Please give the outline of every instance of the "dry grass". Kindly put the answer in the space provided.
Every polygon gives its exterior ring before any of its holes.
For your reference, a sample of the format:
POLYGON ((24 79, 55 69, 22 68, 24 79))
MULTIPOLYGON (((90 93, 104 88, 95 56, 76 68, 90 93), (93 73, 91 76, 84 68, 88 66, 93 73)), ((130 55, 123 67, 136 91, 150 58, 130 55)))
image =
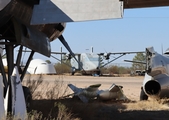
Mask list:
MULTIPOLYGON (((51 101, 54 100, 59 99, 59 97, 63 96, 68 94, 68 87, 63 81, 63 77, 61 76, 59 76, 59 78, 55 80, 53 84, 49 84, 49 82, 44 82, 43 79, 42 75, 38 75, 40 76, 36 79, 31 79, 31 76, 29 76, 27 80, 26 79, 24 83, 30 90, 32 95, 32 99, 35 100, 45 100, 50 102, 51 99, 51 101)), ((45 103, 48 107, 48 108, 41 106, 39 106, 42 109, 40 110, 32 110, 28 115, 28 120, 64 120, 81 120, 78 118, 74 118, 73 115, 64 104, 55 102, 51 104, 53 105, 51 106, 45 103), (40 112, 45 110, 47 112, 45 116, 44 117, 44 113, 40 112), (54 114, 56 115, 53 115, 54 114)), ((34 103, 37 105, 38 106, 38 103, 34 103)))
POLYGON ((51 83, 49 82, 44 82, 43 80, 38 82, 38 79, 33 82, 35 84, 28 84, 33 86, 35 87, 29 87, 33 89, 33 98, 32 105, 31 107, 33 111, 28 114, 30 114, 29 119, 30 120, 63 120, 79 120, 80 118, 84 120, 95 120, 93 119, 102 120, 110 120, 114 119, 123 120, 135 120, 137 117, 137 120, 155 120, 168 120, 169 116, 169 100, 167 99, 163 99, 158 101, 156 100, 151 99, 147 101, 132 101, 128 102, 118 101, 108 101, 104 102, 96 100, 93 100, 86 104, 77 99, 73 99, 69 98, 65 99, 57 99, 61 96, 63 96, 69 94, 69 92, 67 86, 64 82, 64 76, 60 76, 57 78, 55 78, 55 81, 51 83))
POLYGON ((151 99, 147 101, 139 101, 127 103, 122 103, 127 106, 126 107, 126 109, 124 109, 128 111, 137 110, 152 111, 157 110, 155 111, 165 110, 169 110, 169 108, 168 99, 164 99, 158 100, 160 101, 153 99, 151 99))
POLYGON ((62 75, 55 79, 54 83, 45 82, 43 81, 43 77, 44 76, 40 75, 35 79, 33 79, 32 80, 31 75, 30 75, 27 80, 24 81, 24 85, 27 86, 30 90, 32 95, 32 99, 49 99, 47 100, 57 99, 62 96, 69 94, 68 88, 67 84, 64 83, 62 75))

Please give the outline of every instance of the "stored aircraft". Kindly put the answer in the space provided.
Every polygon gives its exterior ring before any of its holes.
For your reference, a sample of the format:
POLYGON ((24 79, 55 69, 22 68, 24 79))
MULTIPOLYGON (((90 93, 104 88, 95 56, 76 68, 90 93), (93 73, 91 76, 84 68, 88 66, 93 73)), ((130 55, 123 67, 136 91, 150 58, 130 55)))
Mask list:
POLYGON ((100 84, 90 85, 89 87, 85 88, 79 88, 75 86, 72 84, 68 84, 68 85, 72 90, 75 93, 67 95, 61 98, 63 98, 71 96, 75 97, 79 97, 81 101, 83 101, 85 103, 89 102, 90 99, 92 99, 96 98, 100 100, 125 100, 123 101, 127 100, 127 98, 123 93, 122 88, 124 87, 114 84, 114 82, 108 90, 98 90, 98 88, 102 85, 100 84))
POLYGON ((78 60, 76 61, 72 55, 71 57, 71 54, 64 52, 51 52, 51 54, 60 54, 61 56, 61 60, 60 60, 53 55, 50 56, 62 62, 63 64, 62 59, 63 61, 62 55, 65 55, 65 57, 64 59, 70 60, 71 68, 71 72, 73 76, 75 72, 80 71, 84 75, 88 74, 89 75, 101 75, 101 68, 102 68, 116 60, 121 57, 127 54, 143 53, 145 51, 131 52, 117 52, 101 53, 94 53, 93 50, 93 46, 90 53, 73 53, 75 54, 75 58, 78 60), (119 56, 114 56, 113 59, 109 57, 112 55, 117 55, 119 56), (103 60, 107 60, 105 64, 103 61, 103 60))
MULTIPOLYGON (((26 72, 30 62, 35 52, 38 52, 44 55, 49 57, 51 52, 50 42, 58 38, 64 45, 73 56, 74 55, 69 46, 65 40, 62 34, 66 26, 65 22, 85 21, 90 20, 95 20, 117 18, 123 18, 123 9, 134 8, 150 7, 165 6, 169 6, 169 0, 151 0, 147 1, 143 0, 123 0, 125 1, 119 0, 93 0, 92 2, 89 0, 85 1, 73 0, 68 0, 70 1, 65 0, 59 1, 61 0, 0 0, 0 35, 1 39, 0 44, 6 45, 4 48, 6 53, 8 66, 8 75, 6 78, 5 71, 3 65, 1 55, 0 58, 0 66, 3 79, 5 97, 7 90, 11 85, 11 76, 15 65, 19 70, 22 53, 23 46, 30 48, 32 51, 29 56, 28 60, 24 69, 21 73, 20 79, 22 83, 22 81, 26 72), (14 48, 18 46, 21 47, 17 56, 16 64, 14 64, 14 48)), ((9 103, 7 111, 12 112, 11 103, 9 103)), ((9 102, 11 102, 11 93, 9 93, 9 102)))
POLYGON ((143 83, 142 88, 141 86, 140 100, 146 100, 149 98, 147 97, 152 97, 156 99, 163 98, 168 98, 169 96, 169 56, 169 52, 167 51, 163 54, 162 55, 156 52, 153 47, 148 47, 150 48, 146 48, 146 74, 143 83))

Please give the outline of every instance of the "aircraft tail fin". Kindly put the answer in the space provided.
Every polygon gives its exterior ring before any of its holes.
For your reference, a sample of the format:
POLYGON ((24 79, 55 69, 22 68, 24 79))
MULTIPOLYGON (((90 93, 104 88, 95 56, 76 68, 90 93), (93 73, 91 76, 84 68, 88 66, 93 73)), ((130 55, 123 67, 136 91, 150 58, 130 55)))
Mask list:
POLYGON ((68 85, 74 92, 74 96, 78 96, 82 102, 83 101, 85 103, 87 103, 89 99, 83 95, 83 89, 82 88, 78 88, 72 84, 68 84, 68 85))

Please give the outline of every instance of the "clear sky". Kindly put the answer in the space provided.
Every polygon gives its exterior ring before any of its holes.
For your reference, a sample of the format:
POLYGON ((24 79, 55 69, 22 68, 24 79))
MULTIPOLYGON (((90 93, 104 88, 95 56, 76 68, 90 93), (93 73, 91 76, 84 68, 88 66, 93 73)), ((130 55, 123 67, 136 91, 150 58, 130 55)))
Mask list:
MULTIPOLYGON (((85 49, 90 49, 92 45, 94 47, 94 51, 95 53, 106 52, 114 52, 137 51, 144 51, 146 47, 148 47, 153 46, 156 51, 160 53, 162 52, 162 45, 164 52, 168 47, 169 49, 169 7, 157 7, 155 8, 150 8, 132 9, 124 10, 124 15, 122 19, 117 19, 105 20, 95 21, 81 22, 67 23, 66 28, 63 34, 63 35, 69 44, 72 49, 73 52, 76 53, 86 52, 90 52, 91 51, 85 49)), ((67 51, 63 46, 57 38, 55 41, 51 42, 52 51, 60 51, 60 47, 62 46, 64 52, 68 52, 67 51)), ((35 54, 34 58, 38 58, 46 60, 49 60, 55 63, 59 61, 56 61, 52 58, 48 58, 38 54, 35 54)), ((135 56, 133 55, 126 55, 126 56, 121 58, 121 59, 116 60, 115 62, 119 63, 123 62, 124 59, 131 59, 135 56)), ((59 58, 59 55, 55 55, 56 57, 58 56, 59 58)))

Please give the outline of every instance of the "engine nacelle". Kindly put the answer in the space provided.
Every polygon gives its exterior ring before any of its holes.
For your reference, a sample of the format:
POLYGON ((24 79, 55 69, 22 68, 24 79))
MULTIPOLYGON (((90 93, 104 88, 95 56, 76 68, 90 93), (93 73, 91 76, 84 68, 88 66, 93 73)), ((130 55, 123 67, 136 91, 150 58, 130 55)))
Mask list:
POLYGON ((158 96, 159 95, 161 90, 161 86, 159 82, 155 80, 151 80, 147 81, 143 87, 143 88, 145 92, 148 96, 152 95, 153 96, 158 96))

